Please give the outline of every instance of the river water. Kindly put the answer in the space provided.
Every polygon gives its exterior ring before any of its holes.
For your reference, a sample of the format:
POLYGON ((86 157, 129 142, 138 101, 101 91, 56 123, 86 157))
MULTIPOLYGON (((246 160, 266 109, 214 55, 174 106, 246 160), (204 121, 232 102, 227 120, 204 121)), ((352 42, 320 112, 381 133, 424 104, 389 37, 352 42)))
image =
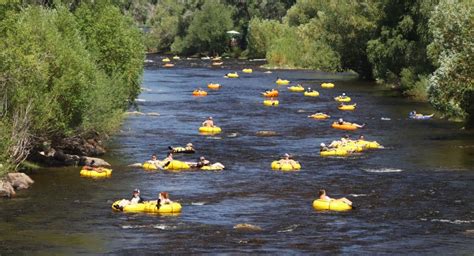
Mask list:
POLYGON ((190 253, 367 254, 471 254, 474 250, 474 133, 462 129, 462 124, 437 119, 420 121, 406 119, 408 111, 431 112, 429 106, 402 98, 372 83, 358 81, 345 74, 329 74, 306 71, 274 71, 269 75, 258 69, 252 74, 242 74, 240 79, 226 79, 222 76, 233 69, 223 68, 215 69, 199 66, 177 67, 172 69, 148 67, 144 73, 143 92, 139 97, 138 106, 142 113, 159 112, 159 116, 144 115, 128 117, 117 135, 112 138, 106 159, 113 164, 113 175, 110 179, 94 180, 79 177, 79 168, 51 168, 35 171, 30 175, 36 182, 30 190, 20 192, 16 198, 0 202, 0 254, 129 254, 190 253), (368 140, 376 140, 387 148, 345 158, 320 158, 317 145, 342 137, 346 133, 329 128, 331 121, 318 121, 306 117, 317 110, 327 111, 331 116, 368 124, 364 129, 350 133, 354 136, 364 134, 368 140), (135 168, 127 168, 127 164, 146 161, 153 152, 164 158, 169 145, 184 145, 191 141, 199 152, 194 156, 177 156, 181 160, 193 160, 201 155, 224 164, 226 169, 220 172, 150 172, 135 168), (128 198, 134 187, 140 188, 144 197, 153 199, 159 191, 169 191, 172 200, 178 200, 183 206, 183 212, 177 216, 116 213, 109 208, 114 200, 128 198), (263 107, 260 91, 275 87, 274 82, 278 76, 316 88, 322 93, 318 98, 304 97, 300 94, 288 92, 281 86, 279 107, 263 107), (325 188, 332 197, 346 196, 356 203, 357 209, 347 212, 315 212, 311 204, 320 188, 325 188), (285 173, 270 170, 270 163, 288 151, 302 164, 302 171, 285 173), (358 105, 356 112, 339 112, 332 98, 345 91, 358 105), (210 115, 224 132, 217 136, 198 135, 198 125, 210 115), (209 93, 208 97, 196 98, 191 96, 192 89, 205 86, 208 82, 222 83, 223 89, 209 93), (245 231, 232 228, 240 222, 261 226, 262 231, 245 231), (337 87, 329 90, 319 88, 319 82, 333 80, 337 87), (278 135, 271 137, 255 136, 259 130, 274 130, 278 135))

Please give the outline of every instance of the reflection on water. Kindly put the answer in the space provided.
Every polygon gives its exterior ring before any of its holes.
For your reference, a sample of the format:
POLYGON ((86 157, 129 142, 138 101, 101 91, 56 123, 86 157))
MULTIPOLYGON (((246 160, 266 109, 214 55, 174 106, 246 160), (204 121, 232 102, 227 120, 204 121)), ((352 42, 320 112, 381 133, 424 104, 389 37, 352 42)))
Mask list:
POLYGON ((150 252, 155 253, 325 253, 370 254, 390 253, 399 254, 402 247, 406 253, 469 253, 474 249, 469 231, 473 229, 474 136, 472 132, 459 129, 462 125, 437 119, 427 121, 407 120, 407 113, 412 110, 429 113, 429 106, 394 96, 389 92, 370 83, 349 80, 345 77, 306 71, 275 71, 268 75, 254 68, 254 74, 242 74, 240 79, 226 79, 222 76, 231 69, 188 68, 152 69, 145 71, 139 111, 145 113, 159 113, 159 116, 132 115, 127 118, 120 132, 111 142, 108 160, 115 166, 111 179, 95 180, 80 178, 78 168, 43 169, 32 174, 36 182, 32 189, 20 192, 18 198, 0 202, 0 254, 36 253, 51 254, 107 253, 122 254, 150 252), (368 139, 378 141, 387 148, 345 158, 319 158, 317 145, 342 137, 345 133, 330 128, 331 121, 317 121, 306 116, 318 110, 328 112, 331 116, 367 124, 366 128, 351 134, 355 136, 363 133, 368 139), (142 162, 155 152, 164 159, 168 146, 182 146, 191 141, 199 151, 196 155, 178 156, 179 160, 194 160, 201 155, 224 164, 227 170, 219 172, 151 172, 125 166, 131 163, 142 162), (169 191, 171 198, 183 204, 183 212, 177 216, 116 213, 109 206, 116 200, 129 197, 134 187, 139 187, 146 198, 154 200, 160 191, 169 191), (287 92, 284 86, 280 86, 280 106, 269 108, 263 106, 260 91, 275 87, 276 76, 317 88, 321 97, 304 97, 300 94, 287 92), (320 188, 325 188, 332 197, 347 196, 358 206, 356 210, 342 213, 313 211, 311 204, 320 188), (292 153, 303 165, 300 172, 283 173, 270 170, 270 163, 286 152, 292 153), (339 112, 332 98, 346 92, 359 107, 355 112, 339 112), (216 136, 200 136, 197 127, 209 115, 224 131, 216 136), (208 82, 220 83, 224 87, 217 91, 210 91, 207 97, 193 98, 190 93, 197 87, 205 88, 208 82), (261 231, 255 232, 232 229, 237 223, 249 223, 261 227, 261 231), (319 88, 318 84, 329 76, 336 81, 336 88, 329 90, 319 88), (276 136, 257 136, 258 131, 275 131, 276 136))

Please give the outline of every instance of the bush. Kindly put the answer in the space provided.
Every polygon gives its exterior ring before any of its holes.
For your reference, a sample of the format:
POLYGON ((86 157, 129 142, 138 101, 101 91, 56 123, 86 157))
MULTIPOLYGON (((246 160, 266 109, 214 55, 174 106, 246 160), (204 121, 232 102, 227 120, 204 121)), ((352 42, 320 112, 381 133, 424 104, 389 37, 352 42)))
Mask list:
POLYGON ((429 93, 430 101, 436 108, 444 113, 447 117, 462 118, 467 118, 472 124, 474 121, 474 103, 473 99, 474 83, 474 50, 472 46, 474 45, 474 8, 469 1, 455 1, 455 2, 443 0, 436 8, 429 22, 429 27, 433 34, 434 41, 428 46, 428 51, 433 62, 439 66, 429 79, 429 93))
POLYGON ((187 54, 207 52, 213 54, 211 55, 221 54, 228 49, 227 44, 228 37, 227 37, 226 32, 233 27, 233 22, 232 18, 233 10, 231 7, 220 3, 220 1, 214 0, 206 0, 200 9, 194 13, 186 35, 182 39, 176 38, 178 42, 175 41, 171 47, 173 52, 179 52, 187 54))
POLYGON ((82 4, 75 12, 81 33, 86 40, 86 45, 89 52, 100 69, 104 71, 111 78, 116 78, 115 82, 120 82, 116 87, 120 87, 119 92, 125 92, 124 96, 116 94, 124 109, 126 107, 125 100, 133 102, 140 92, 140 84, 145 50, 142 35, 140 31, 131 18, 121 14, 120 10, 116 7, 106 3, 106 1, 99 1, 92 4, 82 4))
POLYGON ((24 160, 33 146, 45 140, 51 140, 93 131, 107 133, 115 129, 120 122, 123 110, 128 106, 127 101, 133 101, 140 89, 139 84, 144 53, 139 32, 115 7, 104 5, 99 8, 82 6, 78 10, 78 16, 73 15, 69 10, 60 6, 53 10, 38 5, 15 11, 10 11, 0 23, 0 99, 0 163, 5 166, 14 168, 24 160))

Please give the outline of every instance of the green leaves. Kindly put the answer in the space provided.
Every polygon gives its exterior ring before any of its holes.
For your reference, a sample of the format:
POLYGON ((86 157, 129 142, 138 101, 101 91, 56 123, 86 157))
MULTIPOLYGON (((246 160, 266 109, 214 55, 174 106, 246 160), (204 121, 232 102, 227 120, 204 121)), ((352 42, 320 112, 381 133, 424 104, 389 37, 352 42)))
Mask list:
POLYGON ((139 93, 144 53, 141 34, 131 19, 125 16, 115 7, 102 1, 99 5, 81 5, 75 15, 62 6, 52 9, 39 6, 32 6, 16 11, 10 11, 7 17, 0 21, 0 101, 0 145, 0 162, 4 161, 9 149, 32 138, 29 148, 42 140, 65 137, 88 131, 109 132, 116 128, 120 121, 122 112, 139 93), (13 137, 7 132, 17 130, 13 126, 18 118, 18 113, 22 113, 23 127, 29 130, 20 133, 28 137, 13 137))
POLYGON ((474 122, 474 60, 473 56, 474 52, 474 8, 469 1, 450 1, 442 0, 433 13, 429 23, 430 30, 433 34, 433 41, 428 47, 428 52, 432 60, 438 67, 429 79, 429 91, 430 101, 437 109, 442 111, 447 117, 462 118, 467 118, 471 123, 474 122))
POLYGON ((233 10, 232 8, 223 4, 216 0, 206 0, 200 9, 193 14, 192 20, 188 28, 187 33, 182 39, 177 39, 177 43, 172 46, 172 50, 182 53, 202 53, 206 52, 211 55, 222 54, 227 48, 227 40, 229 39, 226 34, 226 31, 230 30, 233 26, 233 22, 232 18, 233 10))

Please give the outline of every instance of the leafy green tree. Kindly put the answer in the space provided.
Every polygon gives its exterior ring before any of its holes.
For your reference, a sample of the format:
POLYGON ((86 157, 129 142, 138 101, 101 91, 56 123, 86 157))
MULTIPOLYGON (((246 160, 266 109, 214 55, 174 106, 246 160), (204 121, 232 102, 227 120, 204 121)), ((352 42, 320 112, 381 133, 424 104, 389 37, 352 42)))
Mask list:
POLYGON ((194 13, 186 35, 181 41, 178 41, 180 47, 177 47, 178 43, 172 47, 173 51, 184 53, 200 53, 207 52, 213 54, 222 54, 227 48, 227 42, 228 38, 225 32, 229 30, 233 27, 232 14, 234 13, 232 8, 226 5, 220 3, 220 1, 214 0, 206 0, 200 9, 194 13))
MULTIPOLYGON (((379 21, 378 26, 380 30, 378 37, 368 42, 367 53, 369 59, 373 66, 373 71, 375 77, 384 81, 398 85, 404 92, 410 92, 410 90, 417 89, 416 85, 418 81, 426 79, 427 75, 433 71, 433 67, 427 57, 426 48, 431 41, 431 35, 428 28, 428 21, 437 1, 422 1, 424 0, 410 1, 399 0, 395 1, 388 0, 380 2, 380 8, 383 12, 383 16, 379 21)), ((427 88, 422 86, 419 90, 423 91, 427 88)), ((420 83, 424 85, 427 83, 420 83)))
MULTIPOLYGON (((86 6, 81 6, 80 14, 89 14, 89 24, 73 14, 67 9, 59 5, 53 9, 37 5, 19 9, 15 7, 7 11, 0 24, 0 83, 0 171, 9 170, 10 166, 16 166, 25 159, 30 148, 45 140, 54 140, 91 131, 106 133, 112 131, 120 122, 127 98, 133 97, 130 92, 137 93, 131 80, 138 83, 143 59, 143 47, 139 46, 140 36, 123 15, 106 15, 105 11, 101 13, 102 18, 91 18, 96 10, 85 10, 86 6), (86 23, 90 26, 86 37, 83 31, 86 23), (138 66, 128 68, 140 59, 138 66), (108 46, 110 51, 105 53, 108 46), (117 25, 124 26, 117 29, 117 25), (115 25, 111 23, 114 18, 115 25)), ((104 9, 111 10, 110 6, 104 5, 104 9)))
POLYGON ((179 2, 172 0, 163 0, 156 5, 154 9, 156 10, 153 16, 149 22, 151 29, 147 36, 147 47, 149 50, 160 51, 165 51, 169 50, 175 38, 180 31, 180 26, 182 22, 182 15, 184 11, 185 6, 179 2))
POLYGON ((256 58, 264 58, 272 43, 277 39, 283 36, 289 29, 287 26, 278 21, 274 20, 263 20, 256 18, 250 20, 248 38, 247 36, 248 44, 249 56, 256 58))
POLYGON ((474 123, 474 57, 474 15, 474 7, 470 1, 453 1, 441 0, 439 4, 435 9, 429 22, 429 27, 433 35, 433 42, 428 46, 430 56, 437 68, 430 78, 429 83, 429 91, 430 101, 434 106, 448 117, 467 118, 471 124, 474 123))
POLYGON ((82 34, 86 39, 86 44, 97 64, 110 78, 114 78, 119 83, 121 87, 120 91, 125 91, 125 95, 116 99, 124 103, 127 98, 129 102, 133 102, 140 92, 140 84, 143 67, 144 51, 144 43, 142 35, 140 31, 136 26, 131 18, 121 14, 120 9, 104 2, 98 2, 89 4, 81 4, 75 12, 82 34))

